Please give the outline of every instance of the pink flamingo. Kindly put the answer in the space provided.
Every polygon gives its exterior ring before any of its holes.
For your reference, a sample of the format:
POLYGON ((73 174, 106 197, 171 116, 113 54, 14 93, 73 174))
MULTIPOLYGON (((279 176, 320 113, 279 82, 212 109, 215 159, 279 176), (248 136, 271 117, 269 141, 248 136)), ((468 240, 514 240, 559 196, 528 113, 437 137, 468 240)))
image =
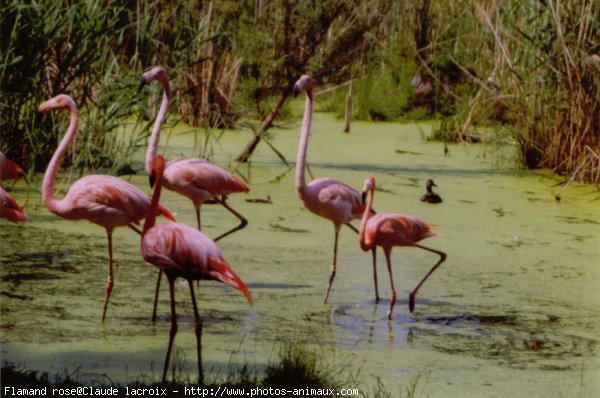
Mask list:
MULTIPOLYGON (((308 75, 304 75, 295 83, 294 90, 295 97, 303 89, 306 94, 306 99, 296 165, 295 186, 298 194, 307 209, 315 214, 333 222, 335 235, 334 242, 333 262, 324 296, 324 303, 327 302, 331 286, 336 273, 338 239, 340 228, 344 224, 358 233, 357 229, 350 224, 351 220, 362 217, 364 206, 361 201, 360 193, 353 188, 339 181, 329 178, 319 178, 306 185, 305 180, 306 155, 312 117, 313 99, 313 79, 308 75)), ((373 262, 373 270, 376 300, 379 300, 376 266, 376 247, 372 249, 373 262)))
MULTIPOLYGON (((243 228, 247 225, 247 220, 239 213, 232 208, 226 203, 227 195, 238 192, 246 192, 250 191, 245 183, 235 176, 203 159, 189 158, 187 159, 178 159, 168 162, 164 172, 163 183, 166 188, 176 192, 190 199, 193 203, 196 214, 197 228, 201 230, 200 210, 202 203, 212 198, 240 220, 241 224, 213 239, 217 241, 234 232, 243 228)), ((160 109, 154 124, 145 160, 146 171, 150 174, 153 159, 157 152, 157 148, 160 137, 160 130, 166 119, 169 107, 171 91, 168 77, 165 69, 159 66, 144 73, 141 78, 140 89, 155 80, 160 82, 163 87, 163 97, 160 109)))
MULTIPOLYGON (((176 192, 190 199, 194 205, 198 230, 201 230, 201 221, 200 210, 202 203, 212 198, 233 214, 240 220, 240 224, 215 238, 215 242, 247 226, 247 220, 239 213, 227 204, 226 200, 228 194, 238 192, 248 192, 249 188, 241 180, 224 170, 203 159, 189 158, 173 160, 167 163, 163 176, 163 185, 168 189, 176 192)), ((154 81, 160 82, 163 87, 163 98, 153 128, 146 155, 145 164, 146 171, 150 175, 152 171, 152 161, 157 152, 157 148, 160 138, 160 130, 166 119, 170 102, 171 90, 167 73, 163 67, 158 66, 151 69, 142 75, 140 83, 140 90, 146 85, 154 81)), ((156 314, 162 273, 160 269, 156 287, 154 306, 152 320, 156 321, 156 314)))
POLYGON ((7 180, 14 180, 13 185, 22 177, 27 181, 25 171, 18 165, 13 161, 7 158, 3 152, 0 152, 0 182, 7 180))
POLYGON ((386 256, 387 266, 390 278, 391 296, 387 319, 390 320, 396 297, 392 275, 390 257, 391 251, 394 246, 414 246, 438 254, 440 259, 414 289, 409 295, 409 308, 412 313, 414 309, 416 293, 425 281, 446 258, 446 253, 418 244, 423 239, 438 235, 430 229, 430 225, 412 216, 398 213, 393 213, 370 215, 370 211, 374 197, 375 181, 374 177, 369 177, 364 181, 363 194, 363 203, 368 193, 370 193, 362 218, 359 230, 359 240, 362 250, 366 251, 378 246, 382 247, 386 256))
POLYGON ((5 218, 14 223, 16 223, 27 220, 27 217, 22 208, 20 208, 14 199, 0 186, 0 217, 5 218))
MULTIPOLYGON (((101 319, 104 321, 111 292, 114 284, 113 279, 112 234, 114 227, 128 226, 137 232, 142 234, 134 225, 146 216, 150 205, 150 198, 138 188, 118 178, 107 175, 94 175, 86 176, 76 181, 69 189, 65 197, 61 200, 54 199, 54 187, 57 170, 70 142, 74 138, 78 125, 79 118, 77 106, 69 95, 61 94, 41 104, 38 111, 44 113, 54 109, 67 109, 70 113, 70 122, 67 132, 61 141, 48 166, 43 180, 42 193, 44 203, 50 211, 66 219, 75 220, 83 219, 99 225, 105 228, 108 240, 108 279, 105 289, 105 299, 101 319)), ((170 211, 159 205, 160 214, 170 219, 175 220, 170 211)))
POLYGON ((198 312, 192 281, 206 279, 220 281, 234 288, 242 291, 251 305, 252 299, 248 288, 222 256, 221 252, 215 242, 198 230, 179 223, 171 222, 155 225, 162 185, 165 180, 163 176, 165 167, 162 155, 156 155, 153 159, 150 176, 152 184, 156 181, 149 211, 144 224, 142 236, 141 251, 143 258, 157 267, 166 275, 169 283, 171 312, 171 324, 168 347, 164 365, 162 382, 165 383, 174 337, 177 331, 177 320, 175 308, 174 283, 177 277, 182 277, 188 281, 194 313, 194 322, 197 346, 199 381, 203 379, 201 359, 201 340, 202 322, 198 312))

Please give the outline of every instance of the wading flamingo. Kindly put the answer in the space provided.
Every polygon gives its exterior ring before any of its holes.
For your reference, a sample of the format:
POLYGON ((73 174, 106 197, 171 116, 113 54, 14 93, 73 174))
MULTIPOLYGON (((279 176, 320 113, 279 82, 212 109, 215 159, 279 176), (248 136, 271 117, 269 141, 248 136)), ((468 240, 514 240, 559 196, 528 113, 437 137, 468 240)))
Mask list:
POLYGON ((372 177, 368 177, 364 183, 362 196, 364 202, 368 193, 370 193, 362 218, 359 230, 359 242, 362 250, 366 251, 378 246, 382 247, 385 254, 390 280, 391 295, 389 309, 387 313, 387 320, 391 319, 392 310, 396 300, 396 295, 393 282, 390 258, 391 251, 394 246, 414 246, 438 254, 440 259, 414 289, 409 295, 409 309, 412 313, 414 309, 416 293, 425 281, 446 258, 446 253, 416 243, 428 237, 432 237, 438 235, 430 229, 430 225, 412 216, 396 213, 382 213, 371 216, 369 212, 372 205, 376 180, 372 177))
POLYGON ((0 186, 0 217, 5 218, 14 223, 27 220, 27 217, 22 208, 20 208, 14 199, 0 186))
POLYGON ((15 180, 11 186, 12 187, 17 182, 19 178, 23 177, 27 183, 26 175, 25 171, 13 161, 7 158, 6 157, 3 152, 0 152, 0 183, 6 180, 15 180))
POLYGON ((225 260, 215 242, 198 230, 176 222, 171 222, 155 225, 161 191, 161 187, 164 182, 163 174, 165 166, 162 155, 156 155, 153 159, 150 177, 151 183, 156 182, 149 211, 144 224, 141 245, 141 252, 144 259, 159 268, 167 277, 169 283, 171 312, 171 324, 168 347, 164 365, 162 382, 165 383, 174 337, 177 331, 177 322, 174 293, 174 283, 177 277, 182 277, 188 281, 194 313, 194 324, 197 343, 197 347, 199 382, 203 380, 201 356, 201 344, 202 322, 198 312, 192 281, 206 279, 220 281, 234 288, 242 291, 251 305, 252 300, 249 290, 225 260))
MULTIPOLYGON (((204 159, 188 158, 171 160, 166 166, 163 178, 163 183, 166 188, 176 192, 190 199, 194 205, 198 230, 201 230, 200 208, 203 202, 212 199, 224 207, 240 220, 240 224, 213 239, 217 241, 234 232, 243 228, 247 225, 247 220, 239 213, 232 208, 226 203, 227 195, 238 192, 246 192, 250 191, 245 183, 230 173, 204 159)), ((160 136, 160 130, 166 119, 170 101, 171 90, 167 74, 164 68, 158 66, 144 73, 141 78, 140 89, 155 80, 160 82, 163 87, 163 97, 160 109, 154 124, 146 155, 145 164, 146 171, 150 174, 153 159, 156 154, 160 136)))
MULTIPOLYGON (((203 202, 212 199, 223 206, 240 220, 240 224, 215 238, 215 242, 247 226, 247 220, 226 203, 227 194, 239 192, 248 192, 249 188, 239 179, 230 173, 218 167, 203 159, 189 158, 186 159, 176 159, 167 163, 163 177, 163 185, 168 189, 176 192, 190 199, 194 205, 198 230, 201 230, 201 221, 200 210, 203 202)), ((163 99, 152 130, 146 155, 145 167, 149 176, 152 171, 152 161, 157 152, 158 145, 160 138, 160 131, 166 119, 170 102, 171 90, 167 73, 163 67, 157 66, 144 73, 140 81, 140 90, 146 85, 157 80, 163 87, 163 99)), ((160 269, 157 281, 152 319, 156 322, 156 316, 162 271, 160 269)))
POLYGON ((442 202, 442 198, 437 194, 433 192, 432 187, 434 186, 438 187, 432 179, 428 179, 426 182, 426 187, 427 193, 421 197, 421 201, 427 202, 430 203, 438 203, 442 202))
MULTIPOLYGON (((128 226, 137 232, 142 233, 134 225, 147 215, 150 204, 150 197, 133 185, 118 178, 107 175, 94 175, 86 176, 76 181, 70 188, 62 200, 55 199, 54 194, 55 177, 62 159, 77 130, 79 118, 77 106, 69 95, 61 94, 41 104, 38 110, 42 114, 54 109, 67 109, 70 113, 70 123, 67 131, 50 161, 43 180, 42 192, 43 202, 50 211, 66 219, 75 220, 87 220, 105 228, 108 240, 108 279, 105 289, 105 299, 101 318, 104 322, 110 295, 113 287, 112 231, 115 227, 128 226)), ((173 220, 174 218, 170 211, 159 205, 160 214, 173 220)))
MULTIPOLYGON (((295 97, 303 89, 306 94, 305 106, 302 124, 296 164, 295 185, 298 194, 307 209, 315 214, 333 222, 335 235, 334 240, 333 262, 324 296, 324 303, 327 302, 331 286, 336 272, 338 237, 341 226, 345 224, 354 231, 359 232, 349 222, 354 219, 360 219, 363 213, 364 206, 361 201, 361 195, 357 190, 341 182, 331 178, 318 178, 308 184, 305 181, 306 156, 312 117, 313 101, 313 79, 308 75, 304 75, 295 83, 294 90, 295 97)), ((373 270, 376 300, 379 300, 376 266, 376 247, 372 249, 373 263, 373 270)))

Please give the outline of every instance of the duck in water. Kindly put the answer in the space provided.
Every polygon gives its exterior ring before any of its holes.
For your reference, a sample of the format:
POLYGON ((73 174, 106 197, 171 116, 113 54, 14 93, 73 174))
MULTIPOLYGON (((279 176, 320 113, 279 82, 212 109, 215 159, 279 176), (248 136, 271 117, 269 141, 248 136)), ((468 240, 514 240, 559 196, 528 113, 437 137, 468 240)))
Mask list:
POLYGON ((442 198, 437 194, 432 191, 432 186, 437 186, 432 179, 428 179, 426 183, 426 185, 427 193, 421 197, 421 201, 432 203, 438 203, 442 202, 442 198))

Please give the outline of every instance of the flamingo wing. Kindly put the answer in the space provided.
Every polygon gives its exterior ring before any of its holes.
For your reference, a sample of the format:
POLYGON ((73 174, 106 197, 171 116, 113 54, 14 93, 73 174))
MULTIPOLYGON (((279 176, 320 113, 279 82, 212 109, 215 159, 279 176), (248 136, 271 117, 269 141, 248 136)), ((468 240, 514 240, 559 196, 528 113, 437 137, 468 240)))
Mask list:
MULTIPOLYGON (((64 210, 63 217, 73 219, 86 219, 100 225, 116 227, 138 222, 146 216, 150 203, 150 198, 142 191, 130 183, 116 177, 105 175, 92 175, 81 178, 72 185, 61 203, 64 210)), ((161 213, 167 217, 173 219, 172 215, 168 210, 161 206, 161 213)))
POLYGON ((163 178, 164 185, 169 189, 179 193, 189 198, 194 202, 198 204, 211 197, 222 195, 226 195, 236 192, 248 192, 249 188, 241 180, 230 173, 218 167, 203 159, 179 159, 171 161, 167 165, 163 178))
POLYGON ((209 240, 200 231, 177 223, 169 222, 154 226, 145 233, 142 243, 142 249, 143 257, 149 262, 153 263, 164 271, 195 279, 206 279, 209 275, 208 258, 209 254, 220 256, 220 252, 214 243, 210 245, 209 240))
POLYGON ((234 288, 242 291, 251 304, 252 299, 246 286, 223 257, 217 245, 208 237, 196 229, 179 223, 167 222, 156 226, 146 232, 142 241, 142 254, 145 260, 156 265, 166 273, 169 273, 189 279, 207 279, 218 280, 234 288))
POLYGON ((378 245, 385 246, 409 246, 422 240, 422 239, 438 235, 430 229, 430 225, 413 216, 397 213, 392 214, 388 213, 373 215, 367 222, 366 231, 365 235, 368 242, 373 242, 378 245))
POLYGON ((315 180, 308 185, 308 190, 316 194, 316 203, 311 206, 307 205, 310 209, 316 207, 315 213, 339 223, 344 223, 361 216, 364 208, 359 192, 350 186, 334 179, 328 178, 321 178, 315 180))

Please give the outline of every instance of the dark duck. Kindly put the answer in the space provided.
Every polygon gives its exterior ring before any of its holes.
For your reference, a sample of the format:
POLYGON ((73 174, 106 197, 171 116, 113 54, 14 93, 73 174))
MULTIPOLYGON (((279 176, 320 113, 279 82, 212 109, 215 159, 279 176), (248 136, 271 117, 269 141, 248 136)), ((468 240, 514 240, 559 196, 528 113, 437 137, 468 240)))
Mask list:
POLYGON ((432 191, 432 186, 437 186, 432 179, 428 179, 426 183, 426 185, 427 193, 421 197, 421 201, 432 203, 438 203, 442 202, 442 198, 437 194, 432 191))

